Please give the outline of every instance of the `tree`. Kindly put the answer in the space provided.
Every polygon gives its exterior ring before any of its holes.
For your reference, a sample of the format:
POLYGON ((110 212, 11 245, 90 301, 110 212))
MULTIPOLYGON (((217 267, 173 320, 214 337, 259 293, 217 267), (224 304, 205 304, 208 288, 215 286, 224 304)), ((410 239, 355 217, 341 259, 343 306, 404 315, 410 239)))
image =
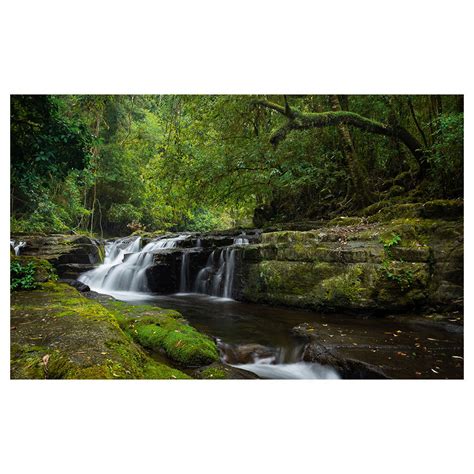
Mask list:
POLYGON ((259 99, 256 104, 275 111, 282 115, 286 118, 286 122, 277 129, 273 134, 270 141, 274 145, 278 145, 290 132, 294 131, 333 126, 352 126, 367 132, 394 138, 401 141, 410 151, 418 163, 420 178, 426 176, 427 166, 427 160, 422 146, 418 140, 403 127, 397 124, 385 124, 363 116, 356 113, 342 110, 336 110, 329 112, 319 112, 313 113, 301 112, 291 107, 286 100, 284 106, 267 100, 259 99))

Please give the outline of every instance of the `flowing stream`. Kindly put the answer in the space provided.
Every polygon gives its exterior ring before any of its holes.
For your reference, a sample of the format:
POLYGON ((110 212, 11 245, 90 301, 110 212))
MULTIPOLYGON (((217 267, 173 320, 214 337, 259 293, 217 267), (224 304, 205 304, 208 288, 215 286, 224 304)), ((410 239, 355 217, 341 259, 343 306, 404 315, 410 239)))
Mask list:
POLYGON ((290 378, 315 379, 340 378, 332 367, 302 361, 302 341, 293 335, 292 328, 306 322, 316 325, 325 343, 335 343, 349 357, 355 357, 372 364, 395 368, 397 377, 404 378, 420 374, 429 377, 433 372, 454 370, 452 354, 459 350, 462 337, 442 331, 438 328, 413 325, 414 317, 362 318, 339 314, 326 315, 315 312, 239 302, 232 299, 235 289, 235 278, 239 265, 238 252, 250 241, 244 236, 238 236, 227 246, 203 247, 203 241, 186 234, 158 239, 144 244, 140 238, 126 238, 107 243, 104 264, 78 277, 93 290, 132 304, 150 304, 177 310, 198 330, 216 338, 223 362, 252 372, 263 378, 290 378), (174 294, 161 294, 150 291, 147 273, 159 265, 169 265, 174 272, 174 294), (420 354, 410 353, 414 347, 420 347, 420 354), (402 354, 397 359, 393 362, 393 354, 402 354), (433 367, 434 358, 437 365, 433 367))

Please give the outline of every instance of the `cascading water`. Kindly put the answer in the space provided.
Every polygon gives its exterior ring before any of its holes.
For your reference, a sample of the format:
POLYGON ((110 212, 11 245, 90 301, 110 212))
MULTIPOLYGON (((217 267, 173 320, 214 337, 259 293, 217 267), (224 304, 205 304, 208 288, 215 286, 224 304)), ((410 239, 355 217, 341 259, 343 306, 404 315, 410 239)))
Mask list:
MULTIPOLYGON (((141 240, 138 236, 135 240, 121 239, 106 245, 106 254, 104 263, 99 267, 80 276, 79 280, 88 285, 94 291, 127 291, 140 292, 149 291, 147 280, 147 269, 154 264, 154 254, 179 247, 181 241, 189 239, 189 235, 180 235, 176 237, 158 239, 148 243, 140 250, 141 240)), ((236 263, 236 254, 238 247, 249 243, 249 239, 243 234, 234 238, 232 246, 212 250, 208 257, 206 265, 198 271, 193 284, 191 278, 191 259, 194 252, 198 249, 203 253, 202 241, 198 237, 195 249, 183 249, 181 255, 181 261, 179 277, 179 293, 193 292, 231 299, 233 295, 234 278, 236 263)))
POLYGON ((14 240, 10 240, 10 244, 12 248, 13 247, 16 256, 20 255, 21 249, 22 248, 25 246, 26 246, 26 242, 21 241, 17 242, 14 240))
POLYGON ((180 280, 180 286, 179 291, 182 293, 186 292, 188 287, 189 275, 189 271, 190 253, 188 252, 183 252, 182 257, 181 263, 180 280))
POLYGON ((80 281, 86 284, 94 291, 148 291, 146 275, 146 271, 153 263, 153 252, 165 249, 175 248, 178 242, 187 237, 181 235, 173 238, 166 238, 151 242, 146 245, 140 250, 141 242, 141 238, 139 237, 130 242, 130 239, 121 239, 106 245, 106 255, 103 264, 97 268, 85 273, 79 277, 80 281))
MULTIPOLYGON (((202 293, 225 298, 232 298, 233 294, 234 276, 235 272, 236 248, 229 247, 227 248, 213 251, 209 256, 205 267, 198 272, 194 285, 193 291, 197 293, 202 293)), ((234 239, 233 244, 235 246, 249 244, 249 239, 240 236, 234 239)))
POLYGON ((277 348, 266 347, 258 344, 249 344, 237 345, 227 344, 218 339, 218 347, 221 354, 221 360, 229 365, 252 372, 262 378, 269 379, 339 379, 340 377, 336 370, 330 366, 324 366, 320 364, 312 362, 303 362, 302 356, 304 345, 296 345, 290 348, 281 347, 277 348))

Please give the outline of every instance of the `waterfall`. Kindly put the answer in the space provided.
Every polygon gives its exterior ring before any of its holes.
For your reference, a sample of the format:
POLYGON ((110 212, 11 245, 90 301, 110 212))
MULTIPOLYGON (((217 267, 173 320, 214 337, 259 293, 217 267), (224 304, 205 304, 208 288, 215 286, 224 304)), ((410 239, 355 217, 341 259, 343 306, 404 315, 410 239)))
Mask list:
POLYGON ((206 263, 206 266, 199 271, 196 278, 194 286, 193 291, 197 293, 203 293, 208 294, 208 288, 209 278, 212 273, 214 267, 213 260, 214 262, 215 249, 209 256, 206 263))
POLYGON ((92 290, 99 291, 107 290, 112 291, 149 291, 146 275, 147 270, 153 263, 153 253, 161 250, 175 248, 178 242, 185 239, 185 234, 180 236, 171 238, 166 238, 151 242, 146 245, 140 251, 141 243, 141 238, 139 237, 130 242, 130 239, 120 239, 112 243, 107 243, 104 263, 97 268, 83 274, 78 279, 89 286, 92 290))
POLYGON ((14 240, 10 240, 10 244, 13 248, 16 256, 20 255, 20 251, 26 244, 26 242, 21 241, 17 242, 14 240))
POLYGON ((225 249, 214 250, 209 256, 205 267, 198 272, 194 285, 194 292, 208 294, 213 296, 217 296, 225 298, 232 298, 233 292, 235 268, 236 252, 235 246, 248 244, 249 240, 243 236, 239 236, 233 240, 233 247, 229 247, 225 249))
MULTIPOLYGON (((148 243, 142 247, 142 242, 140 237, 132 239, 126 238, 106 243, 104 264, 80 276, 79 280, 88 285, 93 291, 128 291, 139 292, 150 291, 148 284, 147 271, 155 262, 154 254, 164 253, 168 250, 179 248, 182 241, 191 239, 189 235, 181 235, 174 237, 162 238, 148 243)), ((209 255, 205 266, 197 271, 197 275, 191 273, 195 266, 191 267, 192 254, 206 251, 200 238, 195 240, 196 245, 195 250, 185 248, 176 252, 176 258, 181 257, 178 291, 182 293, 191 291, 216 297, 233 298, 233 292, 237 250, 240 246, 249 244, 249 239, 242 234, 233 239, 233 244, 229 247, 214 249, 209 255)))
POLYGON ((180 280, 180 286, 179 290, 182 294, 186 292, 188 288, 189 272, 189 268, 190 254, 187 252, 183 252, 182 257, 181 263, 180 280))

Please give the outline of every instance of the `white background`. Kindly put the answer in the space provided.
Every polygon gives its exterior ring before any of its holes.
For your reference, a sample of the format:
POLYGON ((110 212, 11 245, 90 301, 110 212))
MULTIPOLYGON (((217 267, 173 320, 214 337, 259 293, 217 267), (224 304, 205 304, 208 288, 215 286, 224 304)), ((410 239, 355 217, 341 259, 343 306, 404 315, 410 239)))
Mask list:
POLYGON ((187 472, 226 473, 281 472, 410 473, 472 473, 473 382, 472 365, 472 250, 472 101, 473 85, 472 64, 473 16, 464 1, 324 1, 277 0, 201 1, 19 1, 1 2, 0 13, 1 81, 1 171, 2 251, 0 264, 2 280, 0 395, 0 466, 5 473, 64 473, 187 472), (14 93, 256 93, 466 93, 466 319, 465 381, 9 381, 8 253, 9 191, 9 94, 14 93))

